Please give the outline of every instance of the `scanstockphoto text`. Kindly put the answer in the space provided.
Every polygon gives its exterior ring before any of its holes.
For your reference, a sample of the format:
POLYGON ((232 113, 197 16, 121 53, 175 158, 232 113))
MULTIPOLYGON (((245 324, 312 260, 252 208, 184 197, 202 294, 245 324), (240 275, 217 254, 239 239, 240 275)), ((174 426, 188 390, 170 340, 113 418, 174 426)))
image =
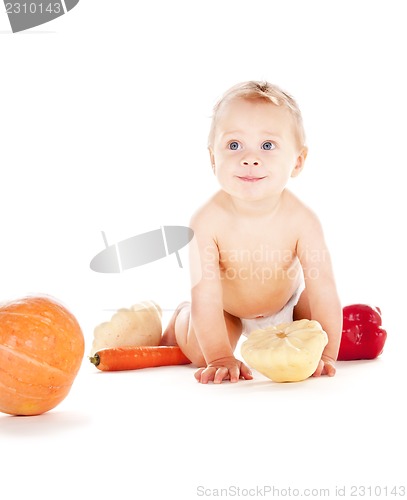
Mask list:
POLYGON ((328 259, 328 253, 324 250, 306 250, 300 254, 295 254, 290 250, 283 250, 270 248, 264 244, 254 249, 228 249, 219 250, 219 257, 214 254, 210 247, 204 248, 204 276, 209 279, 213 279, 217 276, 222 280, 236 280, 245 281, 256 280, 263 284, 271 279, 284 279, 293 280, 297 279, 299 271, 298 260, 307 262, 307 279, 319 279, 320 265, 328 259))
POLYGON ((246 486, 230 485, 222 487, 211 487, 203 485, 197 485, 195 493, 197 497, 211 497, 224 498, 226 497, 247 498, 327 498, 331 497, 352 498, 397 498, 406 496, 406 486, 402 484, 397 485, 395 484, 384 485, 374 484, 369 485, 365 484, 357 485, 336 485, 332 487, 314 487, 298 488, 290 486, 284 487, 278 487, 274 485, 266 484, 262 485, 251 485, 246 486))

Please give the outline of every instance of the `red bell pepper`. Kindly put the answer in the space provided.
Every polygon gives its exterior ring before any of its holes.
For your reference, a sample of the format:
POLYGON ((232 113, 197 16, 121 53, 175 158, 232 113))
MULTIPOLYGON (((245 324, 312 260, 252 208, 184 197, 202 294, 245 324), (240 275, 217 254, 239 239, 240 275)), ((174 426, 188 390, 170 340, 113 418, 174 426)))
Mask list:
POLYGON ((382 320, 380 308, 364 304, 355 304, 343 307, 343 326, 342 335, 338 357, 338 360, 374 359, 381 354, 387 337, 387 333, 382 326, 382 320))

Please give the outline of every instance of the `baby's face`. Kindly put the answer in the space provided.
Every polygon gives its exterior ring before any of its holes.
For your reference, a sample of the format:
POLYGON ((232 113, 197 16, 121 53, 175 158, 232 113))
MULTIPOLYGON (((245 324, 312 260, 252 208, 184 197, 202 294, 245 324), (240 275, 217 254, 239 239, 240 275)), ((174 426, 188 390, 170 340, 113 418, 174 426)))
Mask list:
POLYGON ((221 111, 216 124, 213 144, 210 151, 213 168, 222 189, 234 197, 249 200, 258 200, 280 195, 284 189, 290 177, 297 175, 302 168, 306 155, 306 148, 300 148, 295 131, 294 121, 289 111, 282 107, 260 100, 234 99, 225 105, 221 111))

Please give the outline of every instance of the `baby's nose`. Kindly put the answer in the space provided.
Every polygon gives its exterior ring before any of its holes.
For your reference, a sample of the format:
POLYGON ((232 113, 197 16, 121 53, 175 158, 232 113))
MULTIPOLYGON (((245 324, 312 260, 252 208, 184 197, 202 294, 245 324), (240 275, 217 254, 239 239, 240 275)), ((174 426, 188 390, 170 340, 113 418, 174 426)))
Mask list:
POLYGON ((241 160, 241 165, 246 167, 249 166, 258 166, 260 163, 258 159, 254 157, 249 157, 251 158, 246 157, 241 160))

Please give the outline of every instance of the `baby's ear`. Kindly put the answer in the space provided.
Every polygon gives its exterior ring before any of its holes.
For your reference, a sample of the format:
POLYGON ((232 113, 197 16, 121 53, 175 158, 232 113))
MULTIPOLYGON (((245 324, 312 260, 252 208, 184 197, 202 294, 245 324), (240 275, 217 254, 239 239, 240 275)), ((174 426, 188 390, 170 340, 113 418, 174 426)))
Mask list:
POLYGON ((211 164, 213 172, 215 173, 215 160, 213 151, 210 145, 209 147, 208 145, 208 149, 210 157, 211 164))
POLYGON ((308 153, 308 149, 305 145, 300 151, 297 158, 296 163, 293 170, 292 169, 291 177, 295 177, 299 175, 299 174, 302 170, 308 153))

